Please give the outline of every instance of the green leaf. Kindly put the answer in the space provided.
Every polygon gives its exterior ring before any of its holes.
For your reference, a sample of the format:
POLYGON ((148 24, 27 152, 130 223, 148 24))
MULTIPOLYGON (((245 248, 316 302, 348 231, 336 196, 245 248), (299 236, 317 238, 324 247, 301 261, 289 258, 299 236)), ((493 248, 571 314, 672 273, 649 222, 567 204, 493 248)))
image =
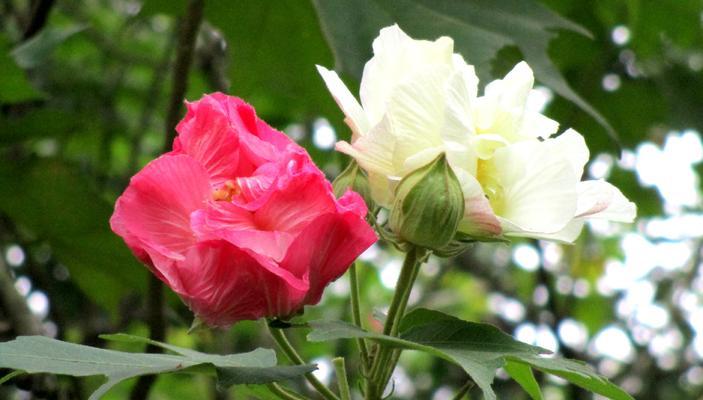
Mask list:
POLYGON ((104 375, 108 380, 91 395, 90 400, 98 399, 114 386, 124 380, 142 375, 176 372, 201 373, 217 373, 218 385, 225 387, 241 383, 259 384, 294 378, 316 369, 313 365, 295 366, 276 366, 276 358, 274 350, 259 348, 251 352, 228 355, 212 355, 128 335, 112 335, 106 337, 110 339, 154 343, 177 354, 168 354, 131 353, 97 348, 65 342, 41 336, 21 336, 14 340, 0 344, 0 368, 9 368, 30 373, 47 373, 76 376, 104 375))
POLYGON ((399 338, 365 331, 353 325, 339 321, 313 321, 309 323, 314 329, 308 335, 309 341, 323 341, 339 339, 366 338, 379 341, 394 347, 422 351, 454 363, 461 366, 483 392, 485 398, 492 400, 496 398, 491 386, 497 369, 506 365, 507 361, 523 363, 548 373, 559 376, 587 389, 615 400, 628 400, 633 399, 627 393, 597 374, 585 364, 571 360, 543 357, 546 350, 520 342, 491 325, 464 321, 440 312, 424 309, 416 309, 405 316, 401 322, 399 338))
POLYGON ((490 68, 490 62, 502 48, 513 45, 518 47, 540 81, 580 107, 602 125, 617 145, 616 133, 605 118, 571 88, 550 59, 548 52, 549 43, 556 34, 553 30, 564 29, 591 36, 584 28, 561 17, 536 1, 530 0, 482 0, 466 1, 444 0, 364 0, 353 2, 341 0, 314 0, 326 36, 333 50, 336 61, 335 69, 360 79, 365 61, 371 57, 371 43, 382 27, 397 23, 413 37, 425 39, 434 39, 444 34, 454 39, 456 48, 470 63, 476 65, 481 78, 485 79, 490 68))
POLYGON ((24 72, 16 63, 9 53, 10 43, 3 35, 0 35, 0 76, 3 76, 0 80, 0 103, 15 103, 37 99, 42 97, 41 93, 34 89, 27 79, 24 72))
POLYGON ((50 243, 56 258, 68 268, 71 278, 86 295, 109 311, 116 312, 120 299, 131 291, 144 287, 146 269, 139 264, 119 237, 109 229, 109 219, 112 212, 112 205, 102 199, 89 180, 82 177, 80 171, 59 162, 45 161, 24 161, 0 164, 0 187, 11 188, 12 194, 0 196, 0 211, 6 214, 16 223, 29 230, 39 238, 50 243))
POLYGON ((84 25, 71 25, 63 27, 47 27, 27 41, 13 49, 11 53, 18 65, 24 68, 34 68, 44 63, 57 47, 69 38, 79 32, 83 31, 87 27, 84 25))
POLYGON ((541 400, 543 399, 541 391, 539 386, 529 365, 520 362, 508 360, 505 365, 504 368, 509 375, 528 393, 533 400, 541 400))

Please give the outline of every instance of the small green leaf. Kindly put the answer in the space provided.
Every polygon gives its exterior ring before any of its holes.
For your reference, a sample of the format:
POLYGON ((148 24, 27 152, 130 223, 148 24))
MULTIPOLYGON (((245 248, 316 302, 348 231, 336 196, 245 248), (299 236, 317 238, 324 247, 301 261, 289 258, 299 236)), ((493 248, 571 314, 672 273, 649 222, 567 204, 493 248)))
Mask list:
POLYGON ((90 400, 98 399, 115 385, 124 380, 142 375, 176 372, 217 374, 218 385, 225 388, 235 384, 261 384, 298 377, 315 369, 314 365, 292 366, 276 366, 276 356, 273 350, 260 348, 247 353, 224 355, 213 355, 129 335, 105 335, 108 340, 149 343, 159 346, 178 354, 163 354, 133 353, 109 350, 64 342, 41 336, 21 336, 14 340, 0 344, 0 368, 8 368, 33 373, 50 373, 63 375, 82 376, 104 375, 108 380, 91 395, 90 400))
POLYGON ((533 400, 541 400, 543 399, 541 391, 539 386, 529 365, 520 362, 508 360, 505 365, 504 368, 509 375, 528 393, 533 400))
MULTIPOLYGON (((604 378, 599 376, 586 364, 572 360, 543 357, 546 350, 520 342, 491 325, 464 321, 440 312, 424 309, 416 309, 405 316, 400 324, 400 337, 392 337, 363 330, 356 326, 340 321, 313 321, 308 324, 314 328, 308 335, 309 341, 325 341, 346 338, 369 338, 399 348, 422 351, 454 363, 461 366, 483 392, 485 398, 492 400, 496 398, 491 386, 498 368, 506 366, 506 362, 521 363, 563 378, 575 384, 597 393, 615 400, 632 400, 631 396, 604 378)), ((534 389, 522 373, 518 370, 519 383, 534 397, 534 389)))
POLYGON ((65 27, 47 27, 27 41, 15 48, 11 53, 18 65, 23 68, 32 68, 44 63, 57 47, 69 38, 79 32, 83 31, 87 27, 84 25, 72 25, 65 27))
POLYGON ((0 103, 16 103, 36 99, 42 97, 41 93, 34 88, 28 81, 23 70, 19 67, 9 53, 10 43, 4 36, 0 35, 0 76, 3 76, 0 80, 0 103))

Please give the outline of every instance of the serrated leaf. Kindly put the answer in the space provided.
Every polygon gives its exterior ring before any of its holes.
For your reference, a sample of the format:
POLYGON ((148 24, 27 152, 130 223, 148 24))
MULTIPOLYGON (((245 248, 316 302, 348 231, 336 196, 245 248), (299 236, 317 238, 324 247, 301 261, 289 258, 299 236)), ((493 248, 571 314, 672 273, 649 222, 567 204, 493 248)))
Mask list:
POLYGON ((590 36, 584 28, 563 18, 536 1, 530 0, 480 0, 468 1, 446 0, 363 0, 351 2, 340 0, 314 0, 326 36, 335 56, 336 69, 361 79, 364 63, 371 57, 371 43, 382 27, 397 23, 414 38, 433 39, 445 35, 454 38, 456 50, 464 56, 469 63, 476 65, 481 78, 485 79, 490 68, 489 62, 495 58, 499 50, 507 46, 513 45, 518 47, 540 81, 581 108, 599 122, 617 145, 618 141, 615 132, 605 118, 571 88, 550 59, 548 52, 549 43, 556 34, 557 29, 569 30, 590 36))
POLYGON ((604 378, 599 376, 586 364, 572 360, 542 357, 546 350, 517 341, 494 326, 487 324, 464 321, 440 312, 424 309, 416 309, 405 316, 401 322, 399 338, 366 331, 356 326, 340 321, 313 321, 308 324, 314 328, 308 335, 309 341, 325 341, 339 339, 366 338, 382 342, 388 345, 400 348, 422 351, 454 363, 462 367, 482 391, 485 398, 493 400, 496 396, 491 387, 497 369, 506 365, 507 361, 523 363, 548 373, 559 376, 587 389, 615 400, 632 400, 631 396, 604 378))
POLYGON ((273 350, 260 348, 247 353, 224 355, 209 354, 129 335, 109 335, 107 339, 136 342, 153 343, 176 353, 168 354, 131 353, 92 347, 65 342, 41 336, 21 336, 14 340, 0 344, 0 368, 8 368, 31 373, 49 373, 62 375, 81 376, 105 375, 108 380, 91 395, 90 400, 98 399, 115 385, 124 380, 142 375, 176 372, 201 373, 210 373, 218 375, 218 385, 225 387, 244 383, 259 384, 294 378, 316 369, 313 365, 293 366, 276 366, 276 356, 273 350))

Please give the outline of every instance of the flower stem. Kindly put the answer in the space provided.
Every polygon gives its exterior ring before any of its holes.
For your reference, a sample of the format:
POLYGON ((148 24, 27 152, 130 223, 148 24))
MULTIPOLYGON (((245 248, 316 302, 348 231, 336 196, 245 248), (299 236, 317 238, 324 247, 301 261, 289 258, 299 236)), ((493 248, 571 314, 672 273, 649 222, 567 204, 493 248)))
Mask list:
MULTIPOLYGON (((400 275, 396 284, 396 289, 388 313, 384 327, 383 334, 391 336, 397 336, 399 328, 399 324, 405 312, 410 294, 421 264, 427 254, 427 250, 414 247, 407 252, 400 275)), ((367 399, 373 399, 380 398, 389 378, 391 375, 397 361, 397 356, 393 356, 396 350, 381 344, 373 362, 370 379, 367 383, 367 399)))
POLYGON ((468 380, 458 391, 452 399, 453 400, 461 400, 469 391, 472 387, 473 387, 474 383, 472 380, 468 380))
MULTIPOLYGON (((292 363, 299 365, 305 365, 306 363, 293 347, 281 329, 269 327, 268 328, 271 335, 274 340, 292 363)), ((338 396, 335 394, 314 376, 312 372, 304 374, 309 383, 327 400, 340 400, 338 396)))
MULTIPOLYGON (((355 325, 363 329, 361 321, 360 302, 358 278, 356 266, 354 262, 349 269, 351 295, 350 299, 352 311, 352 318, 355 325)), ((362 371, 366 371, 369 367, 369 362, 368 349, 365 340, 362 338, 358 338, 357 342, 360 352, 362 367, 362 371)))
POLYGON ((268 389, 273 393, 277 395, 280 399, 285 400, 303 400, 305 398, 291 391, 284 388, 276 383, 271 383, 267 385, 268 389))
POLYGON ((338 357, 332 360, 337 378, 341 400, 351 400, 351 394, 346 371, 345 365, 345 361, 343 357, 338 357))

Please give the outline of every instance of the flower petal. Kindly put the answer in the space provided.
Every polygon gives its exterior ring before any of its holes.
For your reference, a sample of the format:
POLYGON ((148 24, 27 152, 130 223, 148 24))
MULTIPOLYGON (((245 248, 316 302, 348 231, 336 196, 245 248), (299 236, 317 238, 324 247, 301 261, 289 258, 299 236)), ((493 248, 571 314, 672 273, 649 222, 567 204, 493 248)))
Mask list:
POLYGON ((346 121, 352 130, 353 133, 352 142, 359 136, 364 135, 370 128, 369 124, 363 109, 359 103, 336 73, 321 66, 317 65, 317 70, 322 77, 328 89, 339 106, 347 117, 346 121))
POLYGON ((188 111, 187 115, 178 125, 176 129, 179 133, 173 144, 174 152, 187 154, 200 163, 207 170, 213 186, 217 187, 222 185, 226 180, 234 178, 237 174, 239 163, 239 141, 235 131, 230 127, 230 123, 220 109, 206 102, 187 103, 188 111))
POLYGON ((176 154, 166 154, 149 163, 145 168, 132 178, 128 187, 117 201, 110 223, 113 230, 125 239, 132 248, 150 249, 169 258, 182 259, 185 251, 195 243, 195 237, 190 227, 190 214, 203 206, 210 196, 211 191, 206 170, 195 160, 188 155, 176 154))
POLYGON ((441 37, 435 41, 415 40, 411 38, 400 29, 396 24, 382 29, 379 35, 373 42, 374 57, 365 64, 360 89, 361 102, 368 118, 371 126, 377 124, 382 118, 385 113, 388 101, 398 83, 405 81, 407 77, 413 75, 417 69, 430 65, 445 65, 450 66, 452 62, 453 42, 449 37, 441 37))
POLYGON ((288 284, 286 280, 262 267, 261 262, 249 253, 223 241, 210 241, 201 243, 191 249, 184 260, 179 261, 175 269, 178 282, 171 282, 170 286, 178 293, 198 317, 211 326, 226 327, 237 321, 248 319, 255 320, 265 316, 283 316, 290 315, 300 307, 307 290, 307 285, 302 288, 296 288, 288 284))
POLYGON ((579 193, 577 209, 577 217, 604 219, 614 221, 630 223, 633 222, 636 216, 636 205, 627 199, 618 188, 609 183, 602 180, 591 180, 579 182, 579 193))
POLYGON ((535 140, 521 142, 496 150, 494 158, 486 162, 492 166, 493 178, 502 192, 496 199, 490 199, 496 213, 510 224, 504 224, 504 233, 525 231, 526 232, 553 233, 562 230, 576 214, 577 186, 580 176, 576 174, 569 159, 564 157, 563 141, 550 140, 542 142, 535 140))

